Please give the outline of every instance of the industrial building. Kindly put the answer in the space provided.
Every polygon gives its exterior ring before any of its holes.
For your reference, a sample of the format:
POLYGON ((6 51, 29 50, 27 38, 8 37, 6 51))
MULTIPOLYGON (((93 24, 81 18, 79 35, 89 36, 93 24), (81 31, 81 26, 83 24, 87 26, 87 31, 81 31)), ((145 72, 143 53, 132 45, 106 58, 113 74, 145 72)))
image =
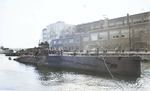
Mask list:
POLYGON ((57 50, 58 49, 62 49, 67 51, 80 50, 87 50, 91 51, 97 49, 95 48, 100 48, 100 50, 105 50, 103 49, 110 51, 118 50, 123 51, 149 51, 150 49, 150 12, 144 12, 146 13, 142 13, 131 15, 127 14, 126 16, 112 19, 109 19, 107 18, 103 20, 100 20, 92 22, 80 24, 75 26, 73 31, 73 32, 68 35, 64 35, 63 37, 55 39, 53 39, 51 43, 53 44, 50 46, 57 50))

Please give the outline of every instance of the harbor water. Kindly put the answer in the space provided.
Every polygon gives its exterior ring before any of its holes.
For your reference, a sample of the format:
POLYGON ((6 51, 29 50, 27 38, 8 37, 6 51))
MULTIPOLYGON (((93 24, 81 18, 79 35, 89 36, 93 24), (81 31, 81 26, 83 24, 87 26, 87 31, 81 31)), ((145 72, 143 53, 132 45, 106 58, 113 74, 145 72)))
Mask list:
MULTIPOLYGON (((0 54, 0 91, 28 91, 26 90, 35 91, 149 91, 150 89, 150 62, 142 62, 141 65, 141 76, 139 77, 128 76, 120 75, 113 74, 115 78, 113 78, 108 74, 93 72, 84 71, 80 70, 66 69, 57 68, 45 66, 28 64, 20 63, 16 61, 12 60, 9 60, 9 57, 4 55, 5 54, 0 54)), ((12 59, 17 57, 11 57, 12 59)))

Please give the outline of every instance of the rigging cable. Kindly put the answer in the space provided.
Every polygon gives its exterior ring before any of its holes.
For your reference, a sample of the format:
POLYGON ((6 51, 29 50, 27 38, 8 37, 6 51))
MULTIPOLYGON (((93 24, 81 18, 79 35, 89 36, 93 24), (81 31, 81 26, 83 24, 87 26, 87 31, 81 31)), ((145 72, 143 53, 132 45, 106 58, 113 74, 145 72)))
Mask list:
POLYGON ((109 69, 103 56, 101 54, 101 56, 106 67, 112 78, 114 78, 114 77, 109 69))

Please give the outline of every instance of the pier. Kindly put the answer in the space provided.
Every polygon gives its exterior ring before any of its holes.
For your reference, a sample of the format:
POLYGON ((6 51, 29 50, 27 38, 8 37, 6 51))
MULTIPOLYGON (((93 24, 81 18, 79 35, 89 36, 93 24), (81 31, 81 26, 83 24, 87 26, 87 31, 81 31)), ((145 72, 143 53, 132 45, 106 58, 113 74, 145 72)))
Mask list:
MULTIPOLYGON (((113 57, 119 57, 117 56, 124 57, 137 56, 141 57, 142 61, 149 61, 150 59, 150 52, 140 51, 141 52, 133 51, 119 52, 109 51, 106 53, 105 53, 101 51, 100 51, 98 55, 99 56, 103 55, 101 56, 113 57)), ((89 53, 82 51, 84 52, 75 52, 77 53, 71 52, 65 52, 62 54, 67 55, 74 55, 75 54, 79 56, 79 55, 86 56, 95 56, 98 54, 95 52, 89 52, 89 53)))

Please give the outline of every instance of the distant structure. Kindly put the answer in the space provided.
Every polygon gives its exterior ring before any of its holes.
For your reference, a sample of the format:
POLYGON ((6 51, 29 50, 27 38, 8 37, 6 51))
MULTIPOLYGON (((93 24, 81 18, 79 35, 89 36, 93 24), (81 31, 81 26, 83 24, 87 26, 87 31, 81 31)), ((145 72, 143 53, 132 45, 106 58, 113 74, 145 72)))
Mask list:
POLYGON ((47 42, 46 41, 50 44, 51 47, 51 43, 52 39, 58 39, 60 36, 61 31, 62 31, 67 29, 71 26, 73 25, 65 24, 66 23, 62 21, 58 21, 58 22, 48 25, 47 28, 43 29, 42 32, 42 36, 43 42, 47 42))
MULTIPOLYGON (((71 26, 73 27, 69 29, 66 31, 70 31, 68 33, 62 32, 61 34, 59 33, 61 37, 59 39, 58 37, 54 39, 54 37, 51 41, 51 47, 52 47, 57 50, 59 49, 68 50, 66 51, 81 50, 86 50, 91 51, 97 49, 95 48, 100 48, 101 50, 105 49, 109 51, 116 51, 114 50, 123 51, 146 51, 150 50, 150 12, 144 12, 146 13, 142 13, 131 15, 127 14, 126 16, 117 18, 111 19, 106 18, 106 19, 87 23, 79 24, 75 26, 71 26)), ((55 36, 55 34, 50 35, 53 36, 55 36)))
POLYGON ((13 53, 13 50, 8 48, 4 48, 2 45, 0 48, 0 54, 4 54, 13 53))

